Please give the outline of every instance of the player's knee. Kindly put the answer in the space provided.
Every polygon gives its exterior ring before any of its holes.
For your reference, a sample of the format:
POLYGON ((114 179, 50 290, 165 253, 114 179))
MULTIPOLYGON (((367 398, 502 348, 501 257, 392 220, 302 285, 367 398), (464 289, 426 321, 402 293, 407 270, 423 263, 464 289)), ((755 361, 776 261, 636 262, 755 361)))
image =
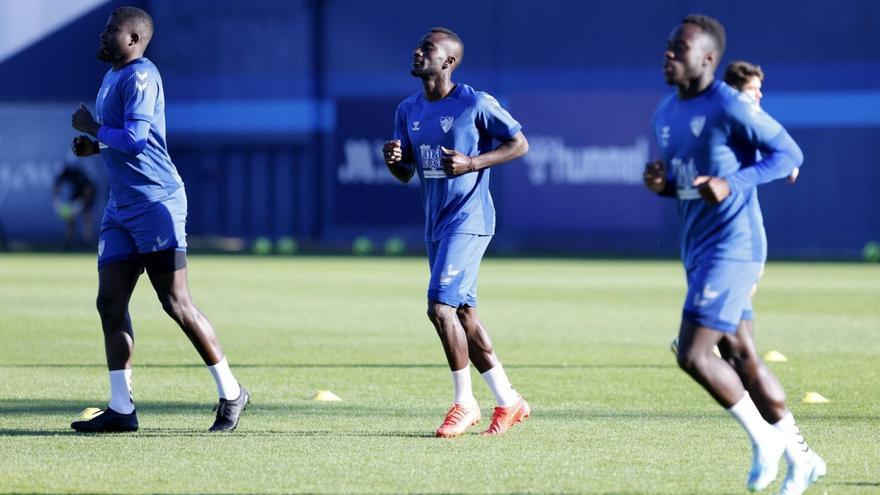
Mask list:
POLYGON ((697 352, 693 349, 679 349, 677 356, 677 362, 679 367, 687 373, 692 375, 699 372, 705 366, 705 357, 702 353, 697 352))
POLYGON ((187 315, 190 311, 190 306, 188 299, 179 297, 171 293, 159 294, 159 299, 164 311, 170 316, 177 321, 182 321, 187 319, 187 315))
POLYGON ((427 310, 427 317, 433 322, 442 322, 450 318, 454 317, 455 313, 453 308, 442 303, 430 301, 428 305, 427 310))
POLYGON ((119 296, 119 295, 108 292, 99 292, 96 301, 96 307, 102 320, 115 320, 124 318, 126 310, 126 300, 119 296))

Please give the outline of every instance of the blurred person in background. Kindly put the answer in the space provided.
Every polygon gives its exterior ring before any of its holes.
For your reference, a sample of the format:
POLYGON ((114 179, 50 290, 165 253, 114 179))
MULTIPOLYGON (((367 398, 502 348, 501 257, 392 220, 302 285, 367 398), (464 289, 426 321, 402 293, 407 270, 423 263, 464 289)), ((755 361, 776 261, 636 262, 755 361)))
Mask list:
MULTIPOLYGON (((765 75, 760 65, 752 64, 746 61, 732 61, 727 66, 724 73, 724 82, 741 92, 752 97, 756 105, 760 108, 760 103, 763 96, 762 87, 765 75)), ((799 175, 800 168, 796 167, 789 176, 788 181, 791 185, 795 183, 799 175)))
POLYGON ((64 244, 66 249, 71 250, 82 248, 90 249, 94 242, 94 235, 93 208, 96 197, 96 185, 82 167, 78 166, 72 157, 65 161, 63 168, 54 181, 52 191, 53 207, 56 213, 65 223, 65 237, 64 244), (81 234, 78 238, 75 230, 79 222, 81 234))

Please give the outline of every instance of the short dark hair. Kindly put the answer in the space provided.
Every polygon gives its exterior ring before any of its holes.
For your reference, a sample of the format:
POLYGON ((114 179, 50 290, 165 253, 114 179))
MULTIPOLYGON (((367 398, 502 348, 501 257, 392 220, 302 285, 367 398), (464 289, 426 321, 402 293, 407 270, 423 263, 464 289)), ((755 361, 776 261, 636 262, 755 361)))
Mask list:
POLYGON ((722 23, 713 17, 701 14, 690 14, 683 19, 681 23, 689 23, 697 26, 712 39, 718 52, 718 61, 722 57, 726 47, 726 36, 725 29, 722 23))
POLYGON ((753 77, 758 77, 759 81, 764 81, 764 73, 759 65, 755 65, 745 61, 731 61, 725 69, 724 78, 724 82, 736 89, 741 90, 744 85, 753 77))
POLYGON ((450 38, 459 45, 460 49, 460 55, 458 61, 459 66, 464 54, 464 44, 460 37, 456 33, 450 29, 445 27, 439 26, 435 26, 429 30, 429 33, 438 33, 443 34, 450 38))
POLYGON ((145 37, 147 42, 149 41, 152 36, 154 26, 152 17, 145 11, 137 7, 129 6, 124 6, 116 9, 112 12, 113 16, 118 18, 121 22, 131 21, 135 22, 141 32, 138 33, 142 36, 145 37))

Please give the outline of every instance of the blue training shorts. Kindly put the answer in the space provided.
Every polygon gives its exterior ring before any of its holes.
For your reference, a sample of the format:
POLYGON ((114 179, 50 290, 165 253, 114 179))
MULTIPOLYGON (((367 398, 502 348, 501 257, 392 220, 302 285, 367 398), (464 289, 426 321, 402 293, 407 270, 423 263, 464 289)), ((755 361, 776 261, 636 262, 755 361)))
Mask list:
POLYGON ((763 262, 745 262, 722 260, 715 260, 698 265, 687 272, 688 290, 684 305, 682 318, 701 326, 727 333, 735 333, 740 321, 753 319, 753 311, 750 298, 752 288, 757 282, 762 272, 763 262))
POLYGON ((186 238, 185 229, 187 210, 187 202, 184 188, 181 187, 161 201, 140 203, 118 207, 107 204, 100 228, 98 250, 98 269, 115 262, 136 259, 142 254, 173 249, 186 252, 186 238))
POLYGON ((427 295, 429 300, 438 302, 457 308, 463 306, 477 307, 477 281, 480 262, 490 242, 492 236, 469 234, 451 234, 440 240, 427 242, 428 257, 431 275, 427 295))

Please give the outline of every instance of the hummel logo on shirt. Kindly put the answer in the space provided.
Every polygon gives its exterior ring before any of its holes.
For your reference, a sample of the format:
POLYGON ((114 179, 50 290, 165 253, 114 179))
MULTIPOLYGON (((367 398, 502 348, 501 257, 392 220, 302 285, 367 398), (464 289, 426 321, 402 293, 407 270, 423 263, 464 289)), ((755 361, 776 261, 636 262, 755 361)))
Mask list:
POLYGON ((147 81, 148 73, 144 72, 136 71, 136 76, 139 81, 135 82, 136 86, 139 91, 144 91, 147 87, 147 81))

